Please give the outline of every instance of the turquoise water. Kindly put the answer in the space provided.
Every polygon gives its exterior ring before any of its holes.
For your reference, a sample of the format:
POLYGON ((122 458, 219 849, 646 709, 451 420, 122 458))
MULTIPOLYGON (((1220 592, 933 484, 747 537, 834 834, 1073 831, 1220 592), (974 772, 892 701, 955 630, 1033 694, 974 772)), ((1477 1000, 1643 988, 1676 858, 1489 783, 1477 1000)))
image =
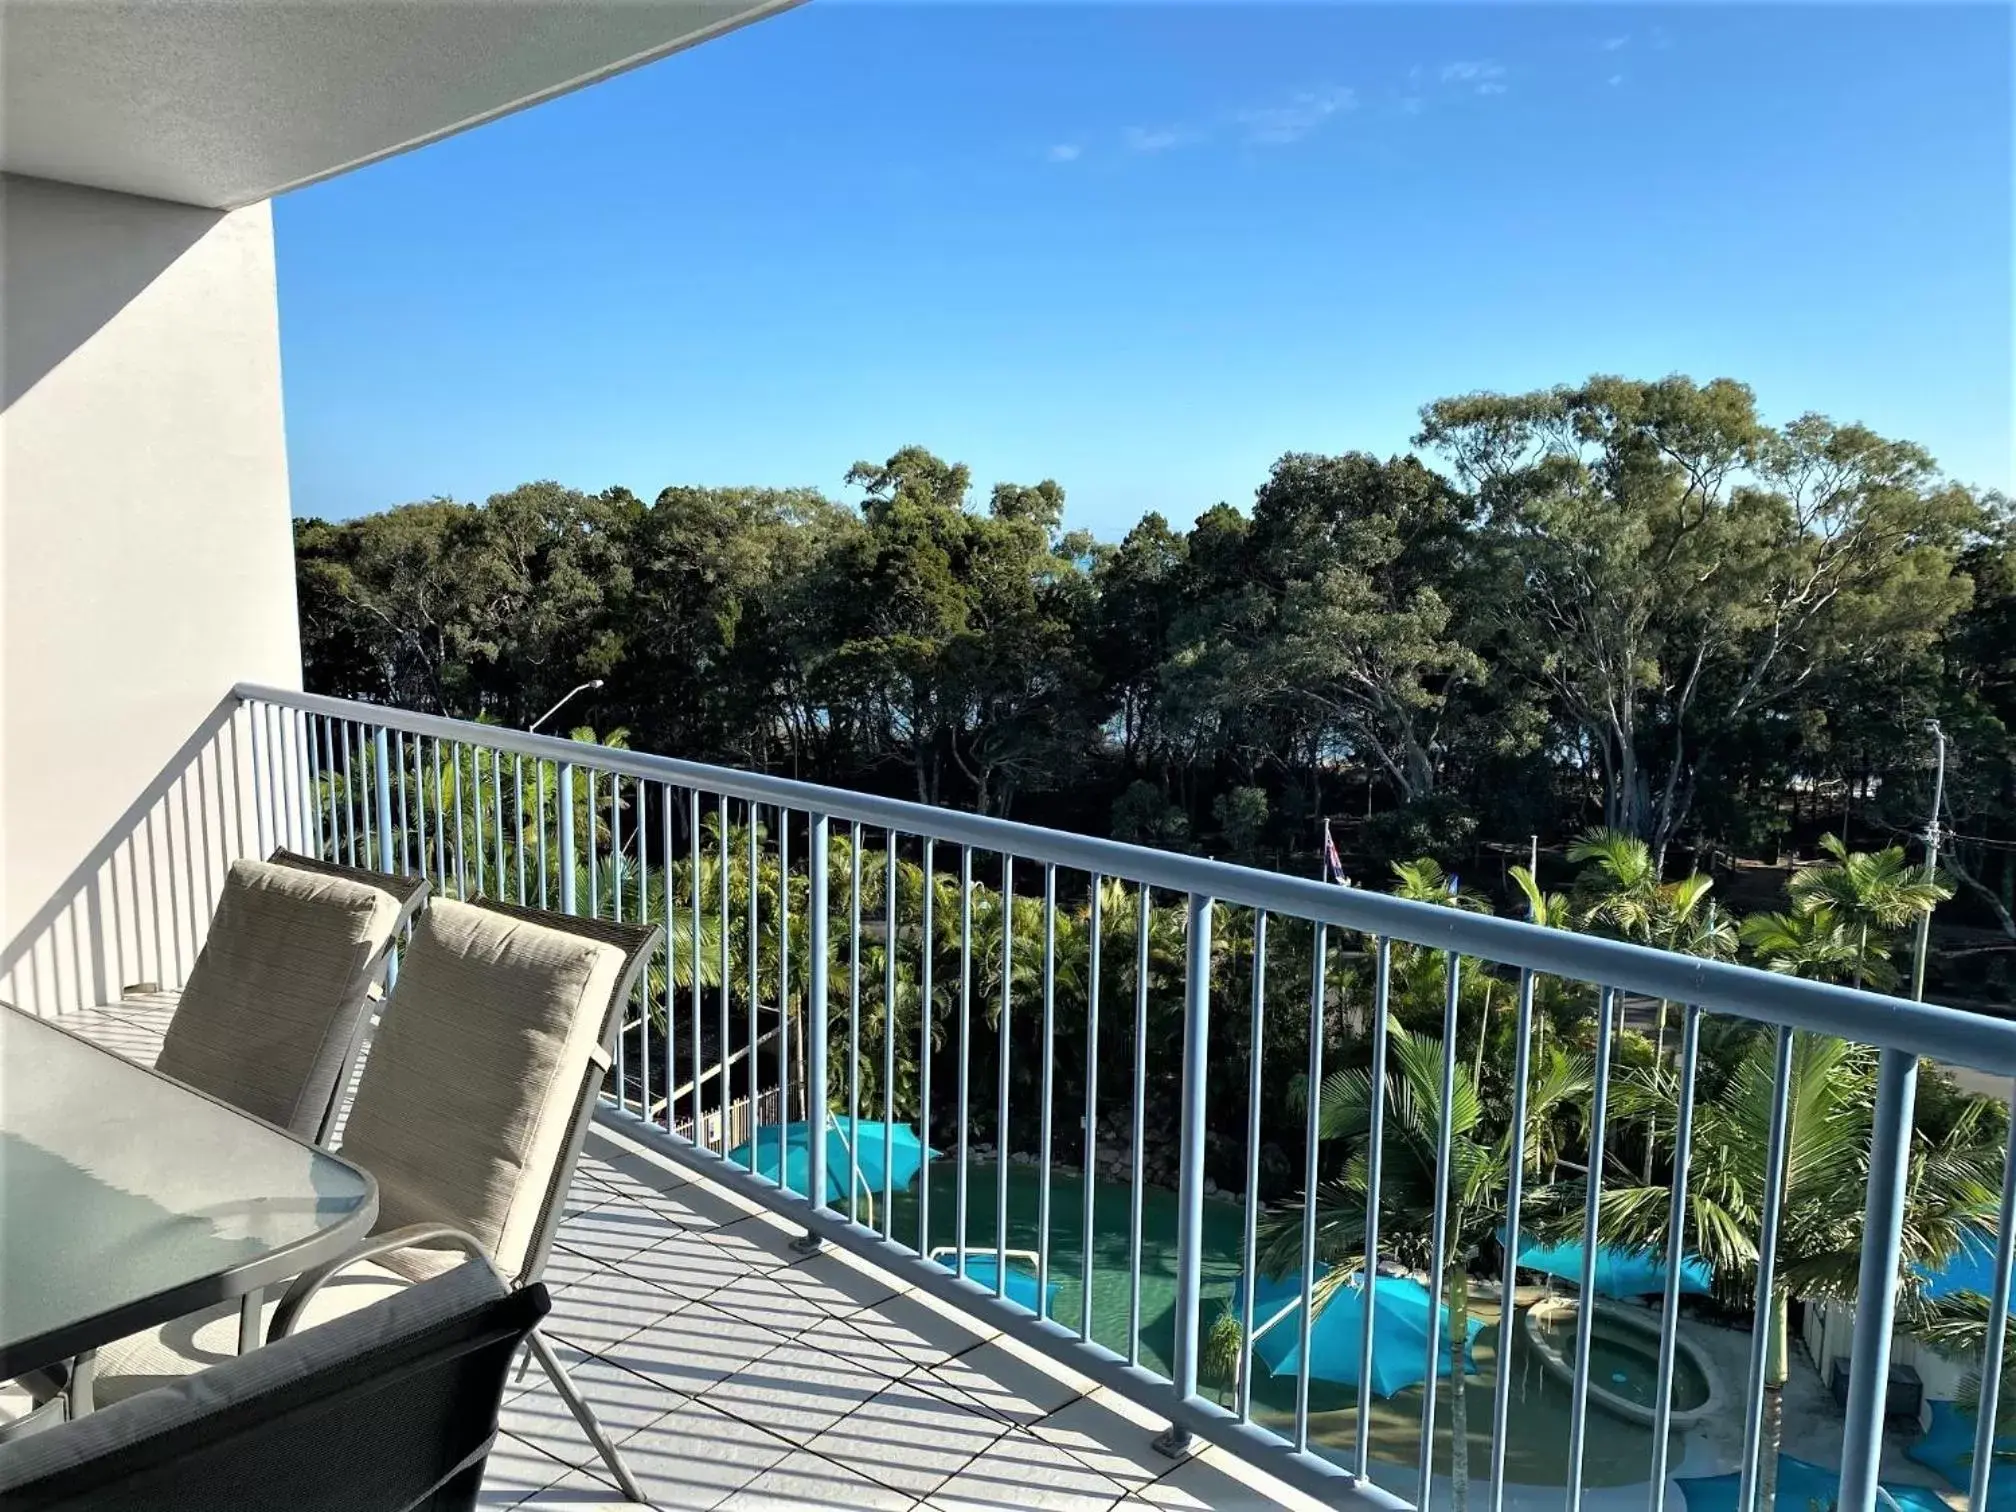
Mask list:
MULTIPOLYGON (((1569 1389, 1549 1373, 1515 1327, 1508 1360, 1514 1429, 1508 1442, 1508 1478, 1529 1485, 1565 1485, 1569 1389)), ((1095 1342, 1126 1355, 1134 1297, 1129 1280, 1131 1188, 1122 1182, 1095 1181, 1092 1233, 1091 1333, 1095 1342)), ((1177 1207, 1175 1193, 1150 1187, 1142 1193, 1139 1363, 1165 1376, 1170 1372, 1174 1333, 1177 1207)), ((1049 1278, 1058 1288, 1052 1318, 1075 1331, 1081 1317, 1084 1183, 1080 1175, 1051 1173, 1049 1278)), ((1203 1210, 1202 1316, 1208 1324, 1230 1301, 1243 1259, 1243 1205, 1207 1198, 1203 1210)), ((1641 1428, 1593 1413, 1583 1474, 1591 1486, 1633 1484, 1646 1479, 1652 1436, 1641 1428)), ((1473 1474, 1488 1474, 1495 1376, 1501 1362, 1497 1307, 1491 1303, 1474 1309, 1486 1326, 1472 1347, 1476 1370, 1468 1379, 1469 1445, 1473 1474)), ((924 1251, 956 1242, 956 1161, 941 1159, 931 1162, 930 1233, 919 1243, 917 1195, 899 1192, 893 1204, 893 1235, 924 1251)), ((1371 1443, 1374 1460, 1397 1465, 1417 1464, 1423 1392, 1417 1387, 1373 1403, 1371 1443)), ((1356 1435, 1357 1387, 1311 1380, 1311 1445, 1340 1458, 1349 1452, 1356 1435)), ((1006 1248, 1038 1250, 1042 1175, 1033 1165, 1007 1168, 1006 1248)), ((966 1241, 970 1253, 995 1248, 999 1167, 975 1162, 968 1169, 966 1241)), ((1292 1428, 1296 1388, 1293 1376, 1273 1377, 1260 1368, 1254 1384, 1255 1417, 1282 1432, 1292 1428)), ((1446 1465, 1450 1442, 1449 1405, 1453 1393, 1445 1380, 1437 1411, 1438 1464, 1446 1465)), ((1638 1370, 1643 1360, 1615 1361, 1608 1370, 1638 1370)))

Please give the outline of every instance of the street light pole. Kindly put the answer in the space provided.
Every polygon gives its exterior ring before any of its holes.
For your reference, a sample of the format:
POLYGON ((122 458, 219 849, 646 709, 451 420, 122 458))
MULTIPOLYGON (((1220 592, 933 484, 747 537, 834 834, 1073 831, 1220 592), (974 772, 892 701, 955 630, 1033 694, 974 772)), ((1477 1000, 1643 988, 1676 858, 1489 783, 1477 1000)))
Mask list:
POLYGON ((527 733, 536 733, 540 727, 557 713, 571 700, 577 695, 585 691, 602 688, 605 684, 605 679, 595 678, 582 683, 570 690, 550 708, 529 726, 527 733))
MULTIPOLYGON (((1932 805, 1925 832, 1925 874, 1927 882, 1936 880, 1940 832, 1939 817, 1942 804, 1946 754, 1946 739, 1938 720, 1927 722, 1936 742, 1935 784, 1932 805)), ((1931 911, 1928 907, 1919 917, 1913 959, 1913 1000, 1922 1002, 1929 945, 1929 924, 1931 911)))

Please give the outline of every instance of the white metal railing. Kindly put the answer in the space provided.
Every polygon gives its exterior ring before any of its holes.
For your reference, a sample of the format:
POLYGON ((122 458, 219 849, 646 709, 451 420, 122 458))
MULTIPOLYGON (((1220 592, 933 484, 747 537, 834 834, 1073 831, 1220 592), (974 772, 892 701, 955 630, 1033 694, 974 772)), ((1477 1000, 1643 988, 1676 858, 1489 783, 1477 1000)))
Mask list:
MULTIPOLYGON (((1368 1429, 1376 1307, 1367 1304, 1353 1441, 1328 1447, 1310 1437, 1317 1203, 1304 1207, 1294 1324, 1301 1331, 1292 1410, 1267 1411, 1254 1392, 1261 1130, 1266 1027, 1296 1017, 1307 1086, 1323 1082, 1326 1012, 1340 981, 1334 947, 1359 941, 1370 972, 1370 1085, 1384 1086, 1395 950, 1438 952, 1444 992, 1441 1107, 1453 1100, 1462 973, 1502 976, 1517 1001, 1504 1295, 1510 1299, 1530 1165, 1524 1148, 1536 985, 1553 979, 1590 986, 1596 1025, 1589 1146, 1603 1148, 1621 993, 1682 1003, 1670 1224, 1650 1504, 1662 1508, 1702 1016, 1731 1015, 1775 1030, 1774 1095, 1756 1283, 1760 1319, 1774 1284, 1796 1030, 1855 1040, 1881 1052, 1840 1506, 1873 1507, 1918 1056, 2016 1078, 2016 1023, 1313 881, 811 784, 284 690, 241 686, 0 961, 0 994, 36 1006, 65 947, 78 956, 51 1000, 57 1009, 134 980, 129 958, 171 985, 194 959, 217 876, 230 858, 287 845, 351 863, 425 874, 439 890, 669 925, 619 1048, 605 1118, 1151 1407, 1170 1421, 1169 1450, 1197 1432, 1337 1504, 1403 1506, 1368 1429), (1210 1107, 1243 1126, 1237 1262, 1247 1282, 1232 1405, 1201 1391, 1210 1107), (910 1126, 924 1147, 908 1213, 886 1155, 879 1194, 863 1179, 858 1138, 829 1179, 827 1139, 807 1140, 805 1196, 781 1183, 752 1140, 731 1158, 728 1122, 735 1106, 910 1126), (1146 1233, 1149 1123, 1174 1113, 1173 1314, 1166 1346, 1144 1315, 1144 1261, 1164 1236, 1146 1233), (1035 1309, 1009 1297, 1011 1156, 1033 1156, 1035 1309), (1128 1133, 1124 1244, 1098 1254, 1100 1140, 1117 1116, 1128 1133), (1095 1281, 1118 1270, 1126 1291, 1125 1323, 1095 1318, 1095 1281), (1037 1015, 1037 1066, 1015 1076, 1025 1014, 1037 1015), (1077 1212, 1052 1199, 1067 1165, 1080 1167, 1077 1212), (1050 1316, 1049 1285, 1076 1284, 1078 1306, 1050 1316), (995 1255, 987 1286, 967 1276, 969 1254, 995 1255), (1269 984, 1269 965, 1287 966, 1308 989, 1269 984), (1154 912, 1156 898, 1182 904, 1180 927, 1154 912), (993 1144, 992 1177, 975 1177, 982 1142, 993 1144), (990 1178, 993 1211, 976 1210, 975 1187, 990 1178), (951 1213, 934 1190, 949 1170, 951 1213)), ((1583 1308, 1575 1344, 1567 1503, 1581 1508, 1593 1309, 1583 1308)), ((1368 1274, 1380 1261, 1384 1100, 1373 1098, 1360 1255, 1368 1274)), ((1745 1509, 1758 1479, 1767 1329, 1758 1326, 1743 1399, 1745 1509)), ((1443 1302, 1452 1135, 1439 1118, 1430 1318, 1443 1302)), ((1502 1509, 1514 1412, 1503 1367, 1493 1389, 1489 1503, 1502 1509)), ((1415 1488, 1433 1485, 1438 1371, 1427 1361, 1415 1488)), ((1590 1162, 1583 1295, 1593 1293, 1602 1163, 1590 1162)), ((1305 1187, 1323 1164, 1313 1096, 1298 1135, 1305 1187)), ((2003 1225, 1995 1317, 2006 1315, 2011 1232, 2003 1225)), ((1997 1372, 1990 1373, 1981 1410, 1992 1423, 1997 1372)))

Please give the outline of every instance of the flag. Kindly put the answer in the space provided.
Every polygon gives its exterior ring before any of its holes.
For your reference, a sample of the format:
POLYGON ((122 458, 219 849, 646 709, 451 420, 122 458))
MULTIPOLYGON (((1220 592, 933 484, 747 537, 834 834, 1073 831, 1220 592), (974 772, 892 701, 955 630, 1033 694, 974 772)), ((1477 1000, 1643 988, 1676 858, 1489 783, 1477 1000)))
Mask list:
POLYGON ((1348 883, 1331 831, 1330 822, 1326 819, 1324 823, 1323 842, 1323 875, 1326 882, 1348 883))

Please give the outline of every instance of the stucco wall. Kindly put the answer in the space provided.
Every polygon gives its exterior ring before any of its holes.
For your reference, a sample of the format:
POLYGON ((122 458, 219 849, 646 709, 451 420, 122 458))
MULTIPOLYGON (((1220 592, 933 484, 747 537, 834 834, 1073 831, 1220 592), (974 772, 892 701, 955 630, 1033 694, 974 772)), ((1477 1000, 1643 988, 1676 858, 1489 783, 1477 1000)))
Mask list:
POLYGON ((237 680, 299 686, 300 658, 293 580, 271 220, 267 204, 224 213, 29 179, 0 177, 0 675, 0 948, 10 945, 237 680))

